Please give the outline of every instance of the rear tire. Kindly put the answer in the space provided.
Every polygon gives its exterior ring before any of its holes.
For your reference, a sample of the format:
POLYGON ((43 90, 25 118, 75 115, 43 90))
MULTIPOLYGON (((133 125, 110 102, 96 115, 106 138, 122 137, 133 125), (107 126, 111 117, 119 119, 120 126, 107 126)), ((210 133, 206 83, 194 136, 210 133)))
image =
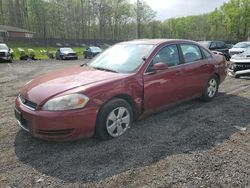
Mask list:
POLYGON ((99 113, 97 118, 96 125, 95 135, 98 139, 103 140, 108 140, 114 138, 116 138, 124 134, 132 124, 133 116, 132 109, 129 103, 122 99, 116 98, 115 98, 105 104, 101 109, 99 113))
POLYGON ((217 95, 219 86, 219 80, 217 76, 216 75, 212 75, 214 76, 210 77, 207 83, 203 93, 202 100, 205 101, 209 101, 213 100, 216 95, 217 95))

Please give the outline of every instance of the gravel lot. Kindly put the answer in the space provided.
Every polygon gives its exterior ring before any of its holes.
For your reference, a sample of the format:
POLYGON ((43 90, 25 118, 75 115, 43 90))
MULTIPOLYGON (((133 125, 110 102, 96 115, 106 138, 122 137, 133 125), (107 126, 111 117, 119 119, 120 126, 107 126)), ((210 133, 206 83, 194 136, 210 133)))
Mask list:
POLYGON ((139 121, 122 137, 105 142, 94 139, 81 140, 72 142, 49 142, 33 138, 19 128, 13 114, 14 100, 21 87, 28 81, 40 74, 54 70, 81 64, 84 61, 37 61, 35 62, 16 62, 12 64, 0 64, 0 84, 1 88, 0 111, 0 187, 250 187, 250 78, 233 79, 228 77, 220 88, 218 97, 210 103, 206 103, 196 100, 186 103, 139 121))

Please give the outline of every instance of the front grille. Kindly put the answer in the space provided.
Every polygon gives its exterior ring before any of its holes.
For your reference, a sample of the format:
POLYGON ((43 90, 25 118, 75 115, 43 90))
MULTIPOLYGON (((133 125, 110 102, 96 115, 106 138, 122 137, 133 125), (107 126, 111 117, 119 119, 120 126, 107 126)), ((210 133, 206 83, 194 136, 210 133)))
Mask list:
POLYGON ((19 100, 20 100, 22 104, 34 110, 36 109, 37 105, 37 104, 24 98, 23 96, 19 95, 19 100))
POLYGON ((69 129, 55 130, 37 130, 37 133, 42 135, 49 136, 63 136, 71 134, 74 130, 73 128, 69 129))
POLYGON ((68 56, 76 56, 76 54, 74 53, 69 53, 68 56))
POLYGON ((0 56, 2 57, 6 56, 5 52, 0 52, 0 56))
POLYGON ((250 69, 250 62, 248 63, 235 63, 235 67, 234 70, 237 71, 243 70, 250 69))

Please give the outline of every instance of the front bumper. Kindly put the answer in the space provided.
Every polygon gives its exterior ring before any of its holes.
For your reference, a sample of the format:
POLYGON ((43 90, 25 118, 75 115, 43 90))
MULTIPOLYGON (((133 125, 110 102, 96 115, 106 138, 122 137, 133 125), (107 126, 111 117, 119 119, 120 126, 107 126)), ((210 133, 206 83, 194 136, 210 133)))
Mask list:
POLYGON ((0 59, 2 61, 7 61, 11 60, 11 56, 1 56, 0 59))
POLYGON ((78 56, 74 55, 62 55, 62 59, 65 60, 70 60, 73 59, 71 60, 78 59, 78 56))
POLYGON ((92 137, 94 133, 97 114, 98 110, 95 108, 87 108, 75 110, 59 112, 52 112, 48 111, 34 110, 30 109, 25 106, 16 98, 15 105, 15 115, 19 125, 23 129, 31 134, 35 137, 47 140, 75 140, 81 138, 85 138, 92 137))

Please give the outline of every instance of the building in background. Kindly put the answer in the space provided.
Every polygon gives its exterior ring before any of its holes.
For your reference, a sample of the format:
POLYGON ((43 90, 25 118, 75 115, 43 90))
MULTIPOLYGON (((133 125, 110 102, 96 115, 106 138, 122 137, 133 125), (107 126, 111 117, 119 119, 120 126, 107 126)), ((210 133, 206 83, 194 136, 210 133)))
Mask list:
POLYGON ((17 38, 20 39, 30 39, 34 38, 34 36, 35 32, 30 31, 20 28, 11 26, 1 25, 0 26, 0 41, 8 40, 9 38, 13 39, 17 38))

